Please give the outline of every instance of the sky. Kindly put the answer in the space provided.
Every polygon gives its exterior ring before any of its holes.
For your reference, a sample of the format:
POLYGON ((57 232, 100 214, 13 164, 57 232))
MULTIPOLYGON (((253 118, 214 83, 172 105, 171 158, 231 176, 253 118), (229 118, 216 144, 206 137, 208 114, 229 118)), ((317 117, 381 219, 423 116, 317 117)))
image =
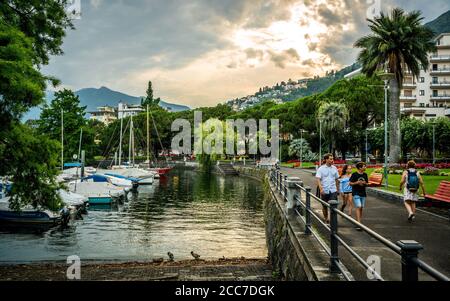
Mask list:
POLYGON ((73 21, 76 29, 68 31, 63 46, 64 55, 52 58, 49 65, 42 68, 46 74, 55 76, 62 81, 62 87, 76 90, 102 86, 134 96, 145 95, 148 81, 152 80, 155 96, 169 102, 187 105, 192 108, 215 105, 231 99, 253 94, 261 87, 274 85, 278 82, 322 75, 327 71, 336 70, 355 62, 359 50, 352 47, 357 38, 369 33, 366 18, 371 17, 380 10, 386 11, 393 7, 401 7, 407 11, 416 10, 422 11, 424 22, 429 22, 450 9, 450 2, 446 0, 415 1, 398 0, 184 0, 80 0, 81 17, 73 21))

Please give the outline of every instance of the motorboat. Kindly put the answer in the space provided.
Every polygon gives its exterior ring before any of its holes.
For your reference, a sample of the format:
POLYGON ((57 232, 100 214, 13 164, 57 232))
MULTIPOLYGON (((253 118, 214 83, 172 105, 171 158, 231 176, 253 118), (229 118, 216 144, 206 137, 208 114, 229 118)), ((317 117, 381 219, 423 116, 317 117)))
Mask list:
MULTIPOLYGON (((68 184, 69 190, 70 191, 81 195, 87 197, 89 201, 89 205, 106 204, 110 204, 121 199, 125 199, 129 189, 125 189, 114 185, 107 181, 102 182, 94 181, 86 181, 76 180, 78 181, 73 181, 68 184)), ((106 178, 104 177, 98 177, 96 174, 90 177, 101 178, 106 178)))
POLYGON ((0 223, 8 224, 25 225, 53 226, 61 224, 67 224, 69 220, 70 216, 69 210, 65 207, 57 212, 53 212, 49 210, 45 210, 38 208, 34 208, 31 206, 26 206, 19 211, 16 211, 10 208, 10 197, 5 197, 0 200, 0 223))
POLYGON ((58 192, 64 203, 68 208, 70 210, 71 214, 77 218, 81 216, 81 214, 87 213, 87 207, 89 204, 89 199, 85 196, 61 189, 58 192))

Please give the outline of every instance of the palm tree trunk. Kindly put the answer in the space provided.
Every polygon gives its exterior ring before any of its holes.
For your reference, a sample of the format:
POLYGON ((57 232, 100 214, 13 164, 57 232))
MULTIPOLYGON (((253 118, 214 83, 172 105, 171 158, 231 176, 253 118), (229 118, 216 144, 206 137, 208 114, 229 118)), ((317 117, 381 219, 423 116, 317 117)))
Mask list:
POLYGON ((389 114, 389 120, 390 124, 389 131, 389 163, 400 163, 401 157, 401 143, 400 120, 400 104, 399 100, 400 94, 399 84, 398 80, 394 78, 390 82, 390 91, 389 114))

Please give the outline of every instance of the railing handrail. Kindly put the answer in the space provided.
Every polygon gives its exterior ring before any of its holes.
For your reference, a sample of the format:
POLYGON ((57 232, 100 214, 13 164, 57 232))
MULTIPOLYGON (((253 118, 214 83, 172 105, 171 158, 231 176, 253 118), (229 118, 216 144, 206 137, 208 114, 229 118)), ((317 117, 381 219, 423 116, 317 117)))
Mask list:
MULTIPOLYGON (((310 208, 307 207, 308 200, 314 199, 322 205, 329 209, 333 213, 339 215, 346 220, 358 227, 394 252, 401 256, 403 262, 405 255, 402 248, 388 239, 364 225, 354 219, 350 216, 341 211, 336 208, 336 202, 333 206, 317 197, 315 194, 311 193, 311 187, 305 187, 295 183, 295 188, 305 193, 307 204, 304 203, 299 196, 294 195, 293 199, 302 206, 309 215, 316 219, 331 235, 332 239, 336 239, 362 266, 371 271, 375 278, 383 281, 384 279, 371 268, 354 249, 347 244, 335 231, 333 234, 333 229, 337 230, 337 223, 336 225, 336 229, 324 223, 320 217, 310 208)), ((423 261, 414 256, 410 258, 408 256, 408 264, 413 264, 435 279, 441 281, 450 281, 449 278, 423 261)), ((276 189, 281 188, 280 194, 281 193, 285 201, 288 201, 286 180, 287 176, 282 174, 279 170, 271 174, 270 179, 276 185, 276 189)), ((304 233, 308 232, 313 235, 331 259, 332 257, 329 247, 323 245, 323 242, 319 239, 319 235, 315 233, 315 230, 307 229, 304 233)), ((334 261, 332 259, 332 263, 344 276, 348 281, 349 279, 343 269, 339 260, 334 261)), ((294 210, 299 216, 308 228, 307 221, 297 210, 294 210)))

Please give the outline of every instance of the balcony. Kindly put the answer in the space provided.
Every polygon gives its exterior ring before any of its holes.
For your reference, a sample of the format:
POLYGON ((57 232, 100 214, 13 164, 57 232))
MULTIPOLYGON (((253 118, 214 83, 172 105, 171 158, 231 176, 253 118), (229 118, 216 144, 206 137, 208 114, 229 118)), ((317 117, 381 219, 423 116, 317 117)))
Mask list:
POLYGON ((415 102, 417 99, 416 95, 400 95, 400 98, 399 98, 401 102, 415 102))
POLYGON ((433 55, 430 57, 430 61, 433 63, 444 62, 450 62, 450 55, 433 55))
POLYGON ((430 75, 450 75, 450 68, 446 67, 445 68, 433 69, 430 70, 430 75))
POLYGON ((432 95, 431 97, 431 101, 450 101, 450 94, 443 93, 445 94, 432 95))
POLYGON ((416 83, 410 82, 404 82, 402 86, 404 88, 412 88, 412 89, 416 88, 416 83))
POLYGON ((432 82, 430 85, 431 88, 434 89, 446 89, 450 88, 450 81, 442 80, 443 81, 432 82))
POLYGON ((448 109, 445 109, 445 116, 449 116, 450 118, 450 108, 446 108, 448 109))

